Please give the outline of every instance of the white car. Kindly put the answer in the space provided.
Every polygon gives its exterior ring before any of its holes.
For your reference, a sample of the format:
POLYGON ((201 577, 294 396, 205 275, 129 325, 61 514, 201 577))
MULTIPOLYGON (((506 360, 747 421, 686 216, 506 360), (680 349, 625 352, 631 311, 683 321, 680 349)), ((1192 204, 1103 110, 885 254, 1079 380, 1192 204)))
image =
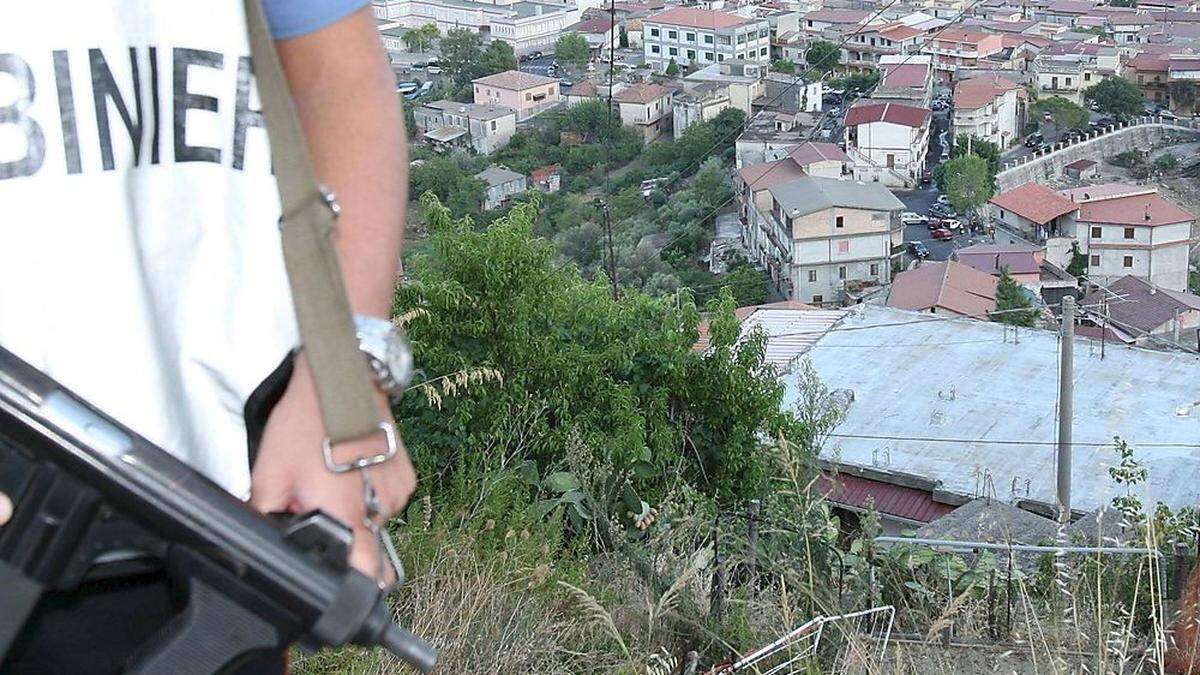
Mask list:
POLYGON ((945 218, 940 221, 940 226, 953 231, 960 230, 962 227, 961 221, 954 218, 945 218))
POLYGON ((926 216, 910 211, 905 211, 900 214, 900 220, 904 225, 919 224, 927 223, 928 219, 926 216))
POLYGON ((942 194, 937 197, 936 203, 946 206, 950 205, 949 204, 949 199, 947 195, 942 194))
POLYGON ((442 67, 435 65, 429 65, 427 68, 427 73, 431 75, 436 75, 442 73, 442 67))

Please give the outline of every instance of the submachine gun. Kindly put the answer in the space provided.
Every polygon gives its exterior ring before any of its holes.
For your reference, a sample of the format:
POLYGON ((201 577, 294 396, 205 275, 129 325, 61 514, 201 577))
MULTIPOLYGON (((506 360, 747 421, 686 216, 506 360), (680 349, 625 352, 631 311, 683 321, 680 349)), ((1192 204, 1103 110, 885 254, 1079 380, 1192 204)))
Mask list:
POLYGON ((191 468, 91 406, 8 351, 0 348, 0 489, 16 506, 9 523, 0 527, 0 663, 45 591, 74 589, 96 565, 134 567, 150 558, 186 586, 187 606, 135 656, 129 672, 182 675, 220 672, 251 651, 283 647, 297 641, 313 646, 359 645, 383 647, 424 673, 433 668, 437 655, 429 645, 393 623, 379 584, 346 564, 352 534, 344 525, 320 512, 282 518, 263 516, 191 468))

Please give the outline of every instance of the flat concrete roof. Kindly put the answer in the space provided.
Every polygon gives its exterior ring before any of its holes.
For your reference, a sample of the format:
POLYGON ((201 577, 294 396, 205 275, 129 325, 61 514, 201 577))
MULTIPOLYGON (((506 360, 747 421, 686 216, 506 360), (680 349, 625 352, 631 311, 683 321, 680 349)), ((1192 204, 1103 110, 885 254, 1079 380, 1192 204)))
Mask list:
MULTIPOLYGON (((917 475, 942 482, 942 489, 970 496, 986 495, 1008 502, 1027 500, 1055 503, 1058 353, 1058 334, 1049 330, 1021 329, 1014 344, 1013 329, 986 320, 956 319, 865 304, 853 307, 839 323, 819 337, 806 353, 826 388, 854 392, 845 417, 821 450, 821 458, 880 471, 917 475)), ((1134 490, 1150 508, 1160 500, 1176 508, 1200 503, 1200 405, 1190 409, 1200 398, 1200 357, 1182 352, 1160 352, 1109 343, 1101 360, 1098 340, 1075 339, 1074 443, 1072 469, 1072 509, 1090 512, 1125 492, 1107 473, 1119 460, 1111 444, 1115 434, 1128 442, 1149 478, 1134 490)), ((796 369, 781 376, 786 386, 785 405, 796 405, 796 369)))

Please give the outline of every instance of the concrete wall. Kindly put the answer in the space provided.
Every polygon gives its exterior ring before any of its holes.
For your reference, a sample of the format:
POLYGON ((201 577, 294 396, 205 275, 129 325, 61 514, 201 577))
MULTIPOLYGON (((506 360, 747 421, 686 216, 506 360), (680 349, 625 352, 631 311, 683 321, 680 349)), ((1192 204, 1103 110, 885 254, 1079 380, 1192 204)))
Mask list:
POLYGON ((1190 120, 1181 120, 1177 122, 1159 122, 1152 118, 1140 118, 1129 126, 1112 130, 1064 147, 1060 145, 1043 155, 1033 155, 1007 164, 997 175, 997 189, 1001 192, 1031 181, 1040 181, 1061 175, 1064 166, 1080 159, 1089 159, 1100 162, 1106 157, 1134 149, 1147 149, 1161 141, 1164 137, 1177 135, 1200 136, 1200 126, 1190 120))

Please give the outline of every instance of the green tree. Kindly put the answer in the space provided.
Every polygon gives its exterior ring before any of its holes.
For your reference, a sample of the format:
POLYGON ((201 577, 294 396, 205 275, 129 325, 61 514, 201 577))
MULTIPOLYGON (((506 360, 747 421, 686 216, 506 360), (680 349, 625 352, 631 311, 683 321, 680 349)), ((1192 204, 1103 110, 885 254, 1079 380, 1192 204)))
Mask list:
POLYGON ((618 43, 620 48, 628 48, 629 46, 628 32, 625 26, 621 25, 619 28, 618 39, 618 43))
POLYGON ((788 74, 794 74, 796 71, 795 63, 789 59, 775 59, 772 64, 772 69, 778 72, 788 74))
POLYGON ((956 136, 955 143, 951 153, 952 158, 967 156, 968 154, 983 158, 987 161, 989 172, 993 177, 999 171, 1000 159, 1000 149, 996 144, 990 141, 964 134, 956 136))
POLYGON ((1028 298, 1021 287, 1013 280, 1006 265, 1001 270, 996 292, 997 311, 989 317, 994 321, 1019 326, 1032 327, 1036 324, 1038 313, 1032 306, 1028 298))
POLYGON ((467 84, 474 78, 474 73, 482 52, 482 39, 478 33, 468 29, 450 29, 441 41, 440 47, 442 56, 441 62, 446 73, 450 79, 460 86, 467 84))
POLYGON ((743 257, 739 263, 730 267, 726 275, 720 279, 720 289, 728 289, 732 295, 737 306, 741 307, 762 304, 768 299, 770 290, 770 283, 765 274, 748 264, 743 257))
POLYGON ((578 33, 568 33, 559 37, 555 44, 555 58, 560 63, 570 64, 579 68, 583 67, 590 57, 591 51, 586 39, 578 33))
POLYGON ((808 47, 805 53, 805 60, 809 67, 822 74, 833 71, 838 66, 840 59, 840 49, 836 44, 823 40, 814 40, 808 47))
POLYGON ((616 504, 629 495, 655 504, 679 478, 726 504, 765 492, 769 453, 755 451, 767 437, 800 435, 795 414, 781 410, 783 388, 765 357, 765 341, 760 335, 742 340, 731 294, 726 293, 708 305, 709 349, 694 351, 700 314, 688 296, 656 298, 628 288, 616 302, 604 282, 586 282, 573 266, 556 266, 552 244, 531 234, 539 202, 535 196, 481 230, 468 219, 457 220, 430 195, 423 200, 429 217, 430 247, 405 262, 413 281, 398 289, 395 310, 399 314, 421 309, 422 316, 405 325, 423 375, 396 406, 405 440, 427 491, 460 491, 464 496, 484 478, 493 486, 508 467, 526 466, 536 477, 561 469, 572 451, 587 464, 608 467, 616 481, 588 495, 588 505, 616 504), (447 381, 458 382, 455 396, 443 395, 447 381))
POLYGON ((434 40, 440 36, 440 31, 435 24, 426 24, 418 28, 411 29, 404 33, 402 39, 409 50, 417 52, 424 52, 432 46, 434 40))
POLYGON ((1160 173, 1166 173, 1172 171, 1178 167, 1178 159, 1172 154, 1168 152, 1160 156, 1155 160, 1153 165, 1156 171, 1160 173))
POLYGON ((943 165, 942 177, 951 206, 960 213, 969 213, 983 205, 994 193, 994 176, 990 171, 986 160, 973 154, 950 160, 943 165))
POLYGON ((1055 125, 1062 128, 1084 129, 1088 126, 1090 118, 1087 110, 1065 98, 1060 96, 1055 96, 1038 100, 1030 109, 1038 115, 1043 115, 1048 111, 1055 125))
POLYGON ((518 64, 517 59, 512 47, 509 43, 499 40, 493 40, 481 54, 472 74, 473 79, 511 70, 516 70, 518 64))
POLYGON ((411 191, 414 197, 418 197, 430 191, 441 200, 447 200, 464 173, 457 163, 453 159, 446 157, 433 157, 410 169, 410 179, 411 191))
POLYGON ((664 71, 664 74, 668 77, 676 77, 679 72, 679 67, 675 59, 676 58, 671 57, 669 62, 664 71))
POLYGON ((1089 102, 1093 102, 1099 111, 1120 118, 1127 118, 1143 114, 1145 105, 1145 97, 1141 90, 1135 85, 1122 77, 1110 77, 1084 90, 1084 99, 1089 102))
POLYGON ((736 136, 740 134, 746 122, 745 112, 738 108, 730 107, 723 110, 710 121, 716 138, 721 142, 718 151, 723 152, 735 144, 736 136))
POLYGON ((487 189, 487 183, 481 179, 464 175, 458 179, 448 197, 447 206, 456 217, 471 216, 477 216, 481 213, 487 189))
POLYGON ((878 83, 881 78, 879 71, 874 71, 863 73, 856 73, 829 81, 829 86, 841 89, 848 94, 856 94, 860 95, 865 94, 872 90, 878 83))
POLYGON ((1176 110, 1183 110, 1185 111, 1193 109, 1197 99, 1197 89, 1195 83, 1183 80, 1168 83, 1168 93, 1171 107, 1176 110))
POLYGON ((1073 276, 1077 278, 1081 278, 1086 277, 1088 261, 1087 256, 1082 253, 1077 242, 1072 242, 1070 253, 1070 261, 1067 267, 1066 271, 1073 276))

